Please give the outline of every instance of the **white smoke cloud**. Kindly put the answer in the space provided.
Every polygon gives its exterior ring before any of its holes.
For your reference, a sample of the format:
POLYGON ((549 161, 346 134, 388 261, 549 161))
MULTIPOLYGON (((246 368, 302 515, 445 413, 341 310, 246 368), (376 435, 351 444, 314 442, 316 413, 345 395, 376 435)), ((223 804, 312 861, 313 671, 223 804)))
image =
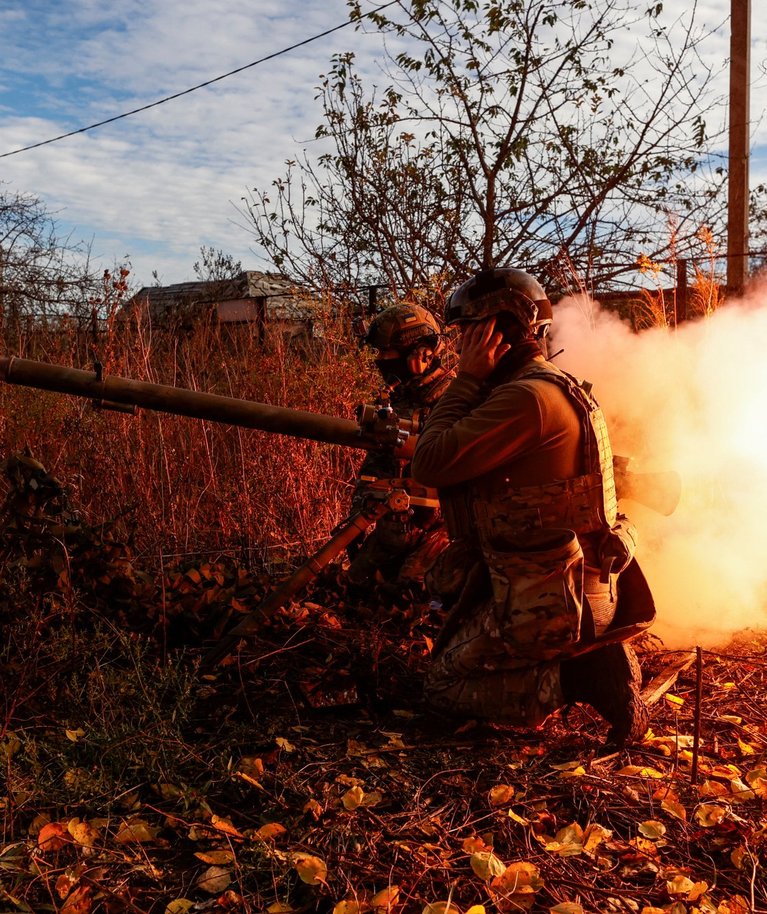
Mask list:
POLYGON ((655 328, 636 335, 627 324, 584 297, 570 298, 557 305, 554 349, 565 347, 556 364, 591 383, 608 419, 614 453, 632 457, 631 469, 639 473, 675 469, 682 477, 682 497, 675 514, 666 518, 628 499, 621 505, 639 527, 642 541, 638 556, 655 596, 659 616, 655 631, 669 647, 722 644, 735 630, 767 629, 767 287, 763 284, 742 301, 726 303, 706 319, 682 324, 676 329, 655 328))

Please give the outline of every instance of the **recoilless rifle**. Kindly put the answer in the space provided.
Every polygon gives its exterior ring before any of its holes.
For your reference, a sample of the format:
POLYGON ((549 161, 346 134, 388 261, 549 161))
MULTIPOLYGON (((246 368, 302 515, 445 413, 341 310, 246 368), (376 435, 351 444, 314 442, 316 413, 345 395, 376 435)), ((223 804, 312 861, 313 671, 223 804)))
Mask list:
MULTIPOLYGON (((417 412, 412 418, 399 417, 387 402, 358 406, 356 420, 347 419, 182 388, 105 375, 99 363, 90 371, 14 357, 1 357, 0 379, 7 383, 89 398, 96 408, 135 413, 136 407, 370 451, 391 452, 403 469, 412 456, 423 419, 417 412)), ((242 638, 254 631, 265 616, 274 613, 386 513, 406 512, 413 506, 438 507, 437 492, 403 476, 366 482, 364 504, 335 529, 330 539, 237 624, 204 656, 203 667, 211 667, 225 658, 242 638)), ((617 497, 630 498, 662 514, 671 515, 678 503, 681 485, 676 472, 634 473, 628 469, 628 458, 615 457, 617 497)))

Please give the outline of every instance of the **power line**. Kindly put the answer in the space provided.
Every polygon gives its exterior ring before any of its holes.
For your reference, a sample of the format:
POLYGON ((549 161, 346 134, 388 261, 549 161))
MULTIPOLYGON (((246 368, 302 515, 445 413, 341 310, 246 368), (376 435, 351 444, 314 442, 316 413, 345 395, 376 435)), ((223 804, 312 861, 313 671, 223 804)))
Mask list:
MULTIPOLYGON (((342 29, 358 21, 350 19, 340 24, 290 46, 187 89, 178 92, 151 103, 111 117, 93 124, 14 150, 0 154, 0 158, 8 157, 50 144, 100 127, 145 111, 189 94, 263 63, 283 55, 342 29)), ((361 18, 365 18, 396 4, 399 0, 390 1, 364 14, 361 18)))

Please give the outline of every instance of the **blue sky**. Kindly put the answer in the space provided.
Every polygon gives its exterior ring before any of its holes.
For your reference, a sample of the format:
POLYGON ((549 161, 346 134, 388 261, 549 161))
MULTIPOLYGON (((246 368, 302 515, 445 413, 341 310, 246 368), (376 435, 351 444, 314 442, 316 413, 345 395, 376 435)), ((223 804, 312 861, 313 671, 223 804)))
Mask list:
MULTIPOLYGON (((130 256, 135 282, 148 283, 155 268, 165 283, 189 280, 201 244, 231 252, 247 268, 263 268, 235 206, 252 186, 265 187, 284 172, 284 160, 299 156, 320 120, 314 90, 333 53, 353 49, 372 79, 384 84, 379 65, 384 46, 379 35, 362 35, 350 27, 281 57, 155 109, 66 140, 0 160, 0 179, 8 189, 39 196, 56 216, 62 234, 91 243, 93 260, 104 267, 130 256)), ((346 21, 345 0, 131 0, 0 0, 0 153, 52 137, 183 90, 346 21)), ((767 52, 767 20, 753 10, 752 111, 755 144, 762 149, 767 126, 755 123, 765 114, 767 89, 763 68, 767 52)), ((709 41, 709 60, 722 64, 728 53, 727 22, 709 41)), ((728 14, 718 2, 699 2, 699 20, 713 27, 728 14)), ((767 178, 759 156, 752 167, 754 181, 767 178)), ((670 0, 667 8, 689 9, 687 0, 670 0)))

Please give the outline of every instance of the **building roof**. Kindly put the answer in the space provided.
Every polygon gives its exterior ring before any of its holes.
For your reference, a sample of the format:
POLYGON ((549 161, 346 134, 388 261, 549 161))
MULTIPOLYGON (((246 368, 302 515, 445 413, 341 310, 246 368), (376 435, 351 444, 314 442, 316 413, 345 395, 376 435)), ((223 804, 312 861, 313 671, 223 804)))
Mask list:
POLYGON ((219 306, 223 303, 259 299, 265 299, 265 316, 271 320, 302 320, 311 317, 311 298, 292 281, 279 274, 254 271, 244 271, 232 279, 187 282, 161 286, 142 287, 128 302, 127 306, 148 302, 150 314, 154 318, 163 317, 177 311, 207 310, 206 306, 219 306))

